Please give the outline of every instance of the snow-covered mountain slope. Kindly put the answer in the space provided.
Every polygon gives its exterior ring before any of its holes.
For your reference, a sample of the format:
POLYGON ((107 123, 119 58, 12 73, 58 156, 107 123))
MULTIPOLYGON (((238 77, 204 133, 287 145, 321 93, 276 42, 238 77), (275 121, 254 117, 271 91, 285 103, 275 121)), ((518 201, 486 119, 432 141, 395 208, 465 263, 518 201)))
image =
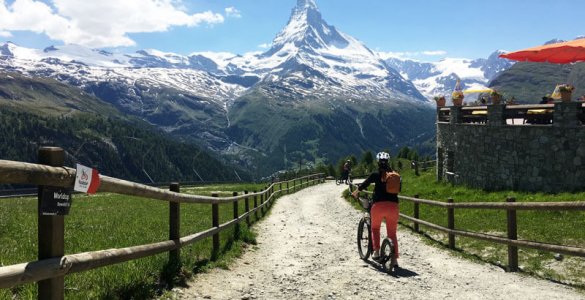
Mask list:
POLYGON ((0 68, 25 74, 52 77, 83 88, 90 84, 94 83, 114 81, 132 86, 139 82, 154 87, 166 87, 174 89, 216 102, 225 107, 229 101, 235 99, 245 91, 247 87, 228 77, 216 75, 193 68, 181 68, 177 66, 185 66, 191 63, 188 58, 172 54, 155 51, 140 51, 133 55, 123 54, 114 54, 104 51, 71 45, 57 47, 53 46, 40 50, 20 47, 11 43, 6 43, 0 47, 0 68))
POLYGON ((386 63, 400 72, 406 78, 412 81, 419 91, 429 99, 437 95, 444 95, 449 97, 455 86, 457 79, 461 80, 462 87, 465 89, 482 89, 486 88, 491 80, 495 78, 498 74, 512 66, 514 63, 508 60, 499 58, 498 55, 504 53, 501 49, 493 53, 486 59, 470 59, 450 58, 444 59, 438 62, 418 62, 410 60, 404 60, 393 58, 386 59, 386 63))
POLYGON ((414 102, 423 102, 427 101, 408 80, 403 79, 395 70, 390 68, 373 52, 362 43, 354 38, 339 31, 333 26, 326 23, 313 0, 298 0, 297 6, 293 9, 288 23, 274 39, 270 48, 267 52, 232 57, 216 63, 224 66, 224 73, 232 73, 236 70, 243 74, 256 74, 263 78, 262 82, 269 86, 276 84, 290 89, 291 95, 298 97, 332 97, 342 99, 365 99, 386 101, 399 100, 414 102), (226 67, 231 66, 231 71, 226 67))
POLYGON ((427 101, 409 81, 405 79, 363 44, 354 38, 341 32, 323 20, 314 0, 298 0, 287 25, 275 38, 270 49, 263 53, 250 53, 242 56, 225 53, 194 53, 187 56, 150 49, 130 54, 115 53, 73 45, 51 46, 41 50, 22 48, 10 43, 0 46, 1 67, 46 76, 73 78, 78 83, 113 80, 131 82, 140 80, 155 84, 165 85, 221 102, 223 106, 229 106, 230 101, 241 95, 250 84, 260 80, 272 84, 276 82, 291 88, 296 97, 313 97, 326 96, 346 99, 350 98, 359 99, 394 99, 406 101, 427 101), (239 79, 233 76, 247 76, 239 79))

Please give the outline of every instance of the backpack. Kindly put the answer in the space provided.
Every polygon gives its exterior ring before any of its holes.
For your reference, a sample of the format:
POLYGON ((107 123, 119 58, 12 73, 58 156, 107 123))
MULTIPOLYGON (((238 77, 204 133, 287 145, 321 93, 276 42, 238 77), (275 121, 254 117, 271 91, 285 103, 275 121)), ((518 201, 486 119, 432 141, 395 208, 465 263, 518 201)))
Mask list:
POLYGON ((394 171, 390 171, 392 172, 387 172, 383 175, 382 176, 382 182, 386 182, 386 192, 392 194, 398 194, 401 190, 401 178, 400 174, 394 171))

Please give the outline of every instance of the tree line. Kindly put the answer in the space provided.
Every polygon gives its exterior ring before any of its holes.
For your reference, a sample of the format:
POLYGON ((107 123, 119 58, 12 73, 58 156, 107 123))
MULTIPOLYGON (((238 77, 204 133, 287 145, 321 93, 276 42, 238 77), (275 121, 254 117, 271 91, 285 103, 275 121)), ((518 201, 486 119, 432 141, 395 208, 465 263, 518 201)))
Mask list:
POLYGON ((0 113, 0 159, 37 163, 38 149, 43 146, 58 146, 65 150, 65 165, 72 167, 77 163, 96 168, 103 174, 118 178, 139 182, 200 181, 229 181, 252 180, 247 172, 227 165, 195 144, 177 141, 144 122, 136 120, 128 121, 84 113, 78 113, 65 117, 50 117, 34 115, 29 113, 2 109, 0 113))
MULTIPOLYGON (((318 164, 313 170, 319 173, 324 173, 328 176, 332 176, 336 178, 340 176, 343 169, 343 166, 347 160, 351 161, 352 170, 351 172, 353 176, 367 175, 373 172, 377 171, 377 164, 375 156, 378 154, 368 150, 361 153, 361 155, 357 156, 353 154, 340 158, 336 165, 330 164, 326 165, 322 164, 318 164)), ((417 161, 417 162, 424 161, 429 161, 433 159, 430 155, 421 156, 416 149, 404 146, 394 155, 387 149, 383 150, 391 155, 390 162, 393 168, 400 169, 407 166, 402 166, 402 160, 417 161)))

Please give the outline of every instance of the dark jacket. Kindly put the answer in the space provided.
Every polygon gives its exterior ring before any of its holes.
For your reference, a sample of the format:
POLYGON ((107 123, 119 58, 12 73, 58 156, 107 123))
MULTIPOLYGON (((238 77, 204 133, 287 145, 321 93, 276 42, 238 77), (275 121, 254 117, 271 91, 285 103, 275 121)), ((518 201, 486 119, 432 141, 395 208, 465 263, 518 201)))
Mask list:
POLYGON ((379 172, 371 174, 367 179, 358 186, 358 190, 362 191, 363 190, 367 189, 370 184, 373 183, 375 184, 372 200, 374 203, 384 201, 398 202, 398 194, 391 194, 386 192, 386 183, 381 181, 381 176, 379 172))

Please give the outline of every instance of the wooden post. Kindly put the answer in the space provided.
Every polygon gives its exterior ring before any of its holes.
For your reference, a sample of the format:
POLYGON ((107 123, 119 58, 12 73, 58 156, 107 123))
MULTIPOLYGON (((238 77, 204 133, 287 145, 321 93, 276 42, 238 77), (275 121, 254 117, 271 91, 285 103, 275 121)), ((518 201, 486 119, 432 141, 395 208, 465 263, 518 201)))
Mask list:
MULTIPOLYGON (((448 228, 452 230, 456 229, 455 228, 454 210, 455 209, 450 207, 449 209, 448 207, 448 228)), ((455 235, 451 233, 448 234, 448 238, 449 248, 451 249, 455 249, 455 235)), ((451 198, 449 198, 447 203, 452 203, 455 201, 451 198)))
POLYGON ((262 205, 261 210, 262 216, 266 215, 265 214, 265 206, 263 205, 265 200, 265 189, 264 189, 260 196, 260 205, 262 205))
MULTIPOLYGON (((216 229, 219 225, 219 204, 212 204, 212 226, 216 229)), ((220 238, 219 233, 217 233, 213 235, 213 244, 212 257, 216 258, 219 253, 220 243, 220 238)), ((218 193, 214 193, 213 192, 212 197, 218 197, 218 193)))
MULTIPOLYGON (((180 238, 180 203, 169 202, 169 240, 174 240, 178 242, 180 238)), ((178 248, 169 252, 169 264, 176 265, 180 264, 180 249, 178 248)), ((180 183, 170 183, 170 191, 180 193, 180 183)))
MULTIPOLYGON (((237 219, 239 217, 238 206, 238 202, 237 200, 233 202, 233 215, 234 219, 237 219)), ((237 223, 235 225, 235 230, 234 234, 236 239, 239 237, 240 233, 240 225, 241 224, 237 223)), ((237 192, 233 192, 233 197, 238 196, 238 194, 237 192)))
MULTIPOLYGON (((414 213, 413 211, 414 216, 413 217, 418 220, 419 218, 419 203, 415 202, 414 205, 414 213)), ((419 229, 419 225, 418 223, 414 223, 414 231, 418 233, 420 232, 419 229)), ((417 194, 413 196, 417 199, 419 198, 419 195, 417 194)))
MULTIPOLYGON (((38 186, 38 260, 64 256, 64 216, 45 216, 41 215, 41 200, 44 186, 38 186)), ((60 299, 64 299, 64 276, 43 280, 38 282, 38 299, 49 299, 53 300, 60 299)), ((40 164, 56 167, 60 167, 64 165, 64 153, 63 149, 56 147, 41 147, 38 152, 38 160, 40 164)))
MULTIPOLYGON (((507 231, 508 239, 517 240, 517 225, 516 210, 509 208, 507 211, 507 231)), ((518 250, 517 246, 508 245, 508 272, 518 272, 518 250)), ((515 198, 510 197, 506 199, 508 203, 515 202, 515 198)))
POLYGON ((279 196, 283 195, 282 194, 282 182, 280 182, 279 185, 279 196))
MULTIPOLYGON (((250 209, 249 208, 249 198, 247 197, 245 199, 245 210, 246 214, 248 213, 250 209)), ((249 215, 247 215, 246 220, 247 225, 250 226, 250 224, 251 224, 249 215)), ((244 192, 247 196, 248 193, 248 191, 244 191, 244 192)))
POLYGON ((286 184, 287 194, 290 194, 289 187, 289 181, 287 181, 286 184))
MULTIPOLYGON (((257 195, 254 195, 254 206, 255 210, 258 207, 257 200, 257 195)), ((254 211, 255 219, 256 222, 258 219, 258 215, 257 210, 254 211)), ((254 194, 258 193, 256 192, 258 191, 254 190, 254 194)))

